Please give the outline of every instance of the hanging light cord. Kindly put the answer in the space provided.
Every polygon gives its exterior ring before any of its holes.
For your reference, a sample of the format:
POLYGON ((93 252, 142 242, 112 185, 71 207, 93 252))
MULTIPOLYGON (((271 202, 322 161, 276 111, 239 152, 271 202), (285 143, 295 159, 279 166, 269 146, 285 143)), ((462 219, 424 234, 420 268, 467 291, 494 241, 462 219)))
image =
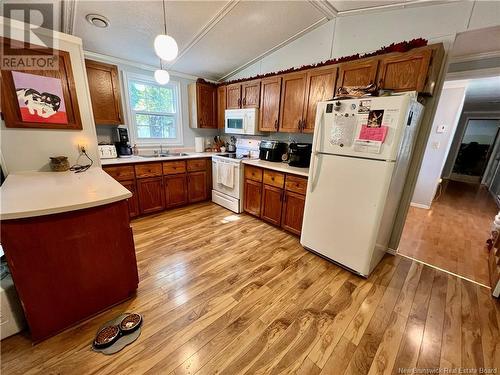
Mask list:
POLYGON ((163 10, 164 26, 164 34, 167 35, 167 31, 166 16, 166 11, 165 0, 162 1, 163 10))

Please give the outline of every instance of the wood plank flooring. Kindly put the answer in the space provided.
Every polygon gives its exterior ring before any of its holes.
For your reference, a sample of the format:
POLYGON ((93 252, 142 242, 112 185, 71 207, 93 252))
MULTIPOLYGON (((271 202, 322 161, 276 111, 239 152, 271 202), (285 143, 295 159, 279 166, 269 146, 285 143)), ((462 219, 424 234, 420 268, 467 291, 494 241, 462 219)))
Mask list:
POLYGON ((140 278, 139 288, 135 297, 98 316, 33 347, 25 332, 1 342, 1 369, 4 374, 299 374, 397 374, 399 369, 447 367, 500 367, 500 302, 491 298, 487 289, 402 257, 386 256, 368 280, 358 277, 304 250, 298 238, 245 214, 237 215, 211 203, 204 203, 136 220, 133 224, 140 278), (90 344, 98 327, 123 311, 136 311, 144 314, 144 326, 139 340, 115 355, 107 356, 91 351, 90 344))
POLYGON ((489 286, 488 255, 486 247, 486 241, 489 237, 491 224, 498 211, 495 201, 484 187, 455 181, 444 181, 442 195, 433 204, 430 210, 414 207, 410 208, 398 250, 402 254, 489 286))

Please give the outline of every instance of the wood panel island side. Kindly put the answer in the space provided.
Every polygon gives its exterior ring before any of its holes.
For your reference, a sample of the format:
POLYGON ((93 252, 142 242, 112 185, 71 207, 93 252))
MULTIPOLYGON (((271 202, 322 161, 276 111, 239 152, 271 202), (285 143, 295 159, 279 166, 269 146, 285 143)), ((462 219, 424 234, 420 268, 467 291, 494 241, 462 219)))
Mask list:
POLYGON ((132 195, 128 190, 99 168, 92 168, 85 172, 76 174, 72 172, 30 172, 10 174, 0 189, 1 199, 0 217, 1 223, 1 240, 13 279, 30 329, 32 340, 36 342, 49 337, 132 296, 139 285, 134 243, 129 218, 127 200, 132 195))

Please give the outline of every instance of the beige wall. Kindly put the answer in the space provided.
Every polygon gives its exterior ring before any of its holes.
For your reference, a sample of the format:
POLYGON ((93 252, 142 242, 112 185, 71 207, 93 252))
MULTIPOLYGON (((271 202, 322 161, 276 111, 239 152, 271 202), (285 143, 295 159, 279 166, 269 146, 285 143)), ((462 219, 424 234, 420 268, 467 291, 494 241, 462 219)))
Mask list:
MULTIPOLYGON (((71 60, 71 65, 75 81, 76 94, 78 102, 83 130, 62 130, 24 129, 6 128, 3 119, 1 123, 1 150, 3 161, 8 173, 30 170, 49 170, 49 157, 63 155, 68 157, 70 164, 74 164, 79 156, 78 144, 83 143, 87 144, 87 152, 94 161, 94 165, 100 166, 97 150, 97 140, 90 100, 81 42, 79 38, 47 30, 47 35, 53 34, 57 40, 59 49, 69 52, 71 60)), ((16 21, 11 21, 11 25, 17 30, 23 30, 23 23, 16 21)), ((3 35, 5 18, 0 17, 0 35, 3 35)))

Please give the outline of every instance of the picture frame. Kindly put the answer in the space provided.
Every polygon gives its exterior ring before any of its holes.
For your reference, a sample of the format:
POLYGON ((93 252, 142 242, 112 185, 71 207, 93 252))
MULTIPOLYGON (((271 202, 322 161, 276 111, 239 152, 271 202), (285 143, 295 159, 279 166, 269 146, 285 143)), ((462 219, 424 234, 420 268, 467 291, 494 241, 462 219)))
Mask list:
POLYGON ((4 54, 15 56, 27 55, 31 56, 38 55, 51 55, 57 62, 56 69, 15 69, 11 70, 0 68, 1 99, 1 107, 2 117, 7 128, 26 128, 72 130, 82 130, 82 126, 70 56, 68 52, 53 49, 49 51, 35 48, 10 49, 10 39, 0 38, 4 54))

